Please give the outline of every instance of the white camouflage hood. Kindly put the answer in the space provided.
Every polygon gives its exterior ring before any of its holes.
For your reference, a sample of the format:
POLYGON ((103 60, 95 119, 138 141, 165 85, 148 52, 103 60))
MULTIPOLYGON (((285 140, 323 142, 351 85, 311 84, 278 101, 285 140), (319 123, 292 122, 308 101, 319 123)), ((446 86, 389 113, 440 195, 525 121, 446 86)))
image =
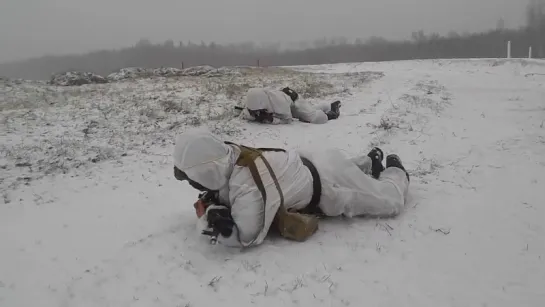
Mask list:
POLYGON ((177 136, 173 155, 174 165, 183 172, 192 180, 211 190, 219 190, 225 187, 228 183, 234 165, 233 156, 233 148, 215 137, 211 133, 204 131, 192 131, 185 132, 177 136))
POLYGON ((290 97, 283 92, 279 90, 274 90, 262 88, 250 88, 247 93, 246 98, 245 104, 246 108, 252 110, 256 110, 265 109, 269 112, 273 113, 277 116, 284 118, 288 116, 291 117, 291 107, 293 103, 290 97))

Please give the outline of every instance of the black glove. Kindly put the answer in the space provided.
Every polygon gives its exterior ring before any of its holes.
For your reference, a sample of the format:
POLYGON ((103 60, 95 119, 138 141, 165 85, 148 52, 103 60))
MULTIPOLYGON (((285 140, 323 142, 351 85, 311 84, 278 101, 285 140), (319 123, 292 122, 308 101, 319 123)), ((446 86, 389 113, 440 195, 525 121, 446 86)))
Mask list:
POLYGON ((208 227, 213 229, 215 232, 219 232, 222 236, 227 237, 231 236, 235 224, 230 212, 230 208, 225 206, 217 205, 212 205, 207 211, 207 217, 208 227))
POLYGON ((372 164, 372 176, 376 179, 380 178, 379 177, 381 172, 385 169, 383 165, 382 164, 383 156, 384 158, 383 153, 381 149, 377 147, 374 147, 368 154, 367 156, 371 158, 372 164))

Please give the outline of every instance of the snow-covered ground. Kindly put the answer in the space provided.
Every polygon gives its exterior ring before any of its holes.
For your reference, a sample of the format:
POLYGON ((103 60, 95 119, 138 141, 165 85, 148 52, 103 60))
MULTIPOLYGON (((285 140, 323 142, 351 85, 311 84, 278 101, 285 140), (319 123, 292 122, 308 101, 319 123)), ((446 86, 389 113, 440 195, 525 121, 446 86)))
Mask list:
POLYGON ((328 65, 295 68, 298 73, 280 69, 248 70, 234 76, 151 78, 75 87, 57 87, 38 82, 0 80, 0 306, 259 306, 543 306, 545 302, 545 63, 539 61, 486 59, 482 60, 437 60, 328 65), (193 204, 198 192, 174 179, 171 156, 174 134, 196 126, 208 127, 226 139, 250 145, 296 147, 319 150, 326 146, 342 148, 348 155, 366 154, 372 146, 380 146, 387 153, 399 153, 411 175, 410 201, 401 215, 391 220, 335 219, 323 221, 317 234, 303 244, 270 237, 261 247, 242 251, 208 244, 208 240, 196 232, 193 204), (240 100, 246 88, 256 86, 292 87, 314 102, 343 100, 342 117, 323 126, 297 122, 287 126, 265 126, 243 122, 233 116, 232 106, 240 100))

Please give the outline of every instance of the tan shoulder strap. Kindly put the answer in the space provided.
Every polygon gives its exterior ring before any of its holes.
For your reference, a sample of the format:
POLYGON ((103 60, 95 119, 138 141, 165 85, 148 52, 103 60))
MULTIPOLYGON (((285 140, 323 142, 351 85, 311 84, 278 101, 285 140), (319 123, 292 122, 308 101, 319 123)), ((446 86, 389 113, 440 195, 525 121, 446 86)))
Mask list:
POLYGON ((284 206, 284 198, 283 193, 280 186, 277 178, 272 168, 266 158, 262 155, 262 151, 270 151, 285 152, 285 149, 275 148, 254 148, 236 144, 231 142, 224 142, 227 144, 236 146, 241 150, 240 154, 235 164, 244 167, 248 167, 251 174, 256 185, 262 196, 265 205, 267 201, 267 196, 265 188, 261 177, 255 163, 255 158, 260 157, 265 165, 272 178, 280 197, 280 210, 285 211, 284 206))
POLYGON ((261 194, 265 205, 267 201, 267 196, 265 188, 261 177, 255 163, 256 158, 262 154, 257 151, 249 151, 241 146, 241 153, 238 158, 236 164, 243 167, 248 167, 249 170, 255 182, 257 187, 261 194))

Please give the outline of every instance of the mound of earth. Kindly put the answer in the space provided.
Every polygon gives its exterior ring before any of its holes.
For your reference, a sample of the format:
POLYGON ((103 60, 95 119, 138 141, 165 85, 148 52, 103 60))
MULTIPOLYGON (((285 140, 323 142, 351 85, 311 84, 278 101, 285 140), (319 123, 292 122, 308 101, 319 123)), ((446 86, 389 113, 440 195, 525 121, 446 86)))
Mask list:
POLYGON ((182 70, 182 75, 187 76, 201 76, 217 69, 213 67, 208 65, 204 65, 202 66, 195 66, 186 68, 182 70))
POLYGON ((151 77, 154 75, 154 71, 151 69, 144 68, 138 67, 130 67, 126 68, 123 68, 116 72, 112 73, 107 76, 108 81, 117 81, 129 79, 144 78, 151 77))
POLYGON ((86 84, 101 84, 108 83, 108 80, 102 76, 89 72, 68 71, 70 72, 59 73, 53 75, 48 83, 51 85, 64 86, 78 86, 86 84))

